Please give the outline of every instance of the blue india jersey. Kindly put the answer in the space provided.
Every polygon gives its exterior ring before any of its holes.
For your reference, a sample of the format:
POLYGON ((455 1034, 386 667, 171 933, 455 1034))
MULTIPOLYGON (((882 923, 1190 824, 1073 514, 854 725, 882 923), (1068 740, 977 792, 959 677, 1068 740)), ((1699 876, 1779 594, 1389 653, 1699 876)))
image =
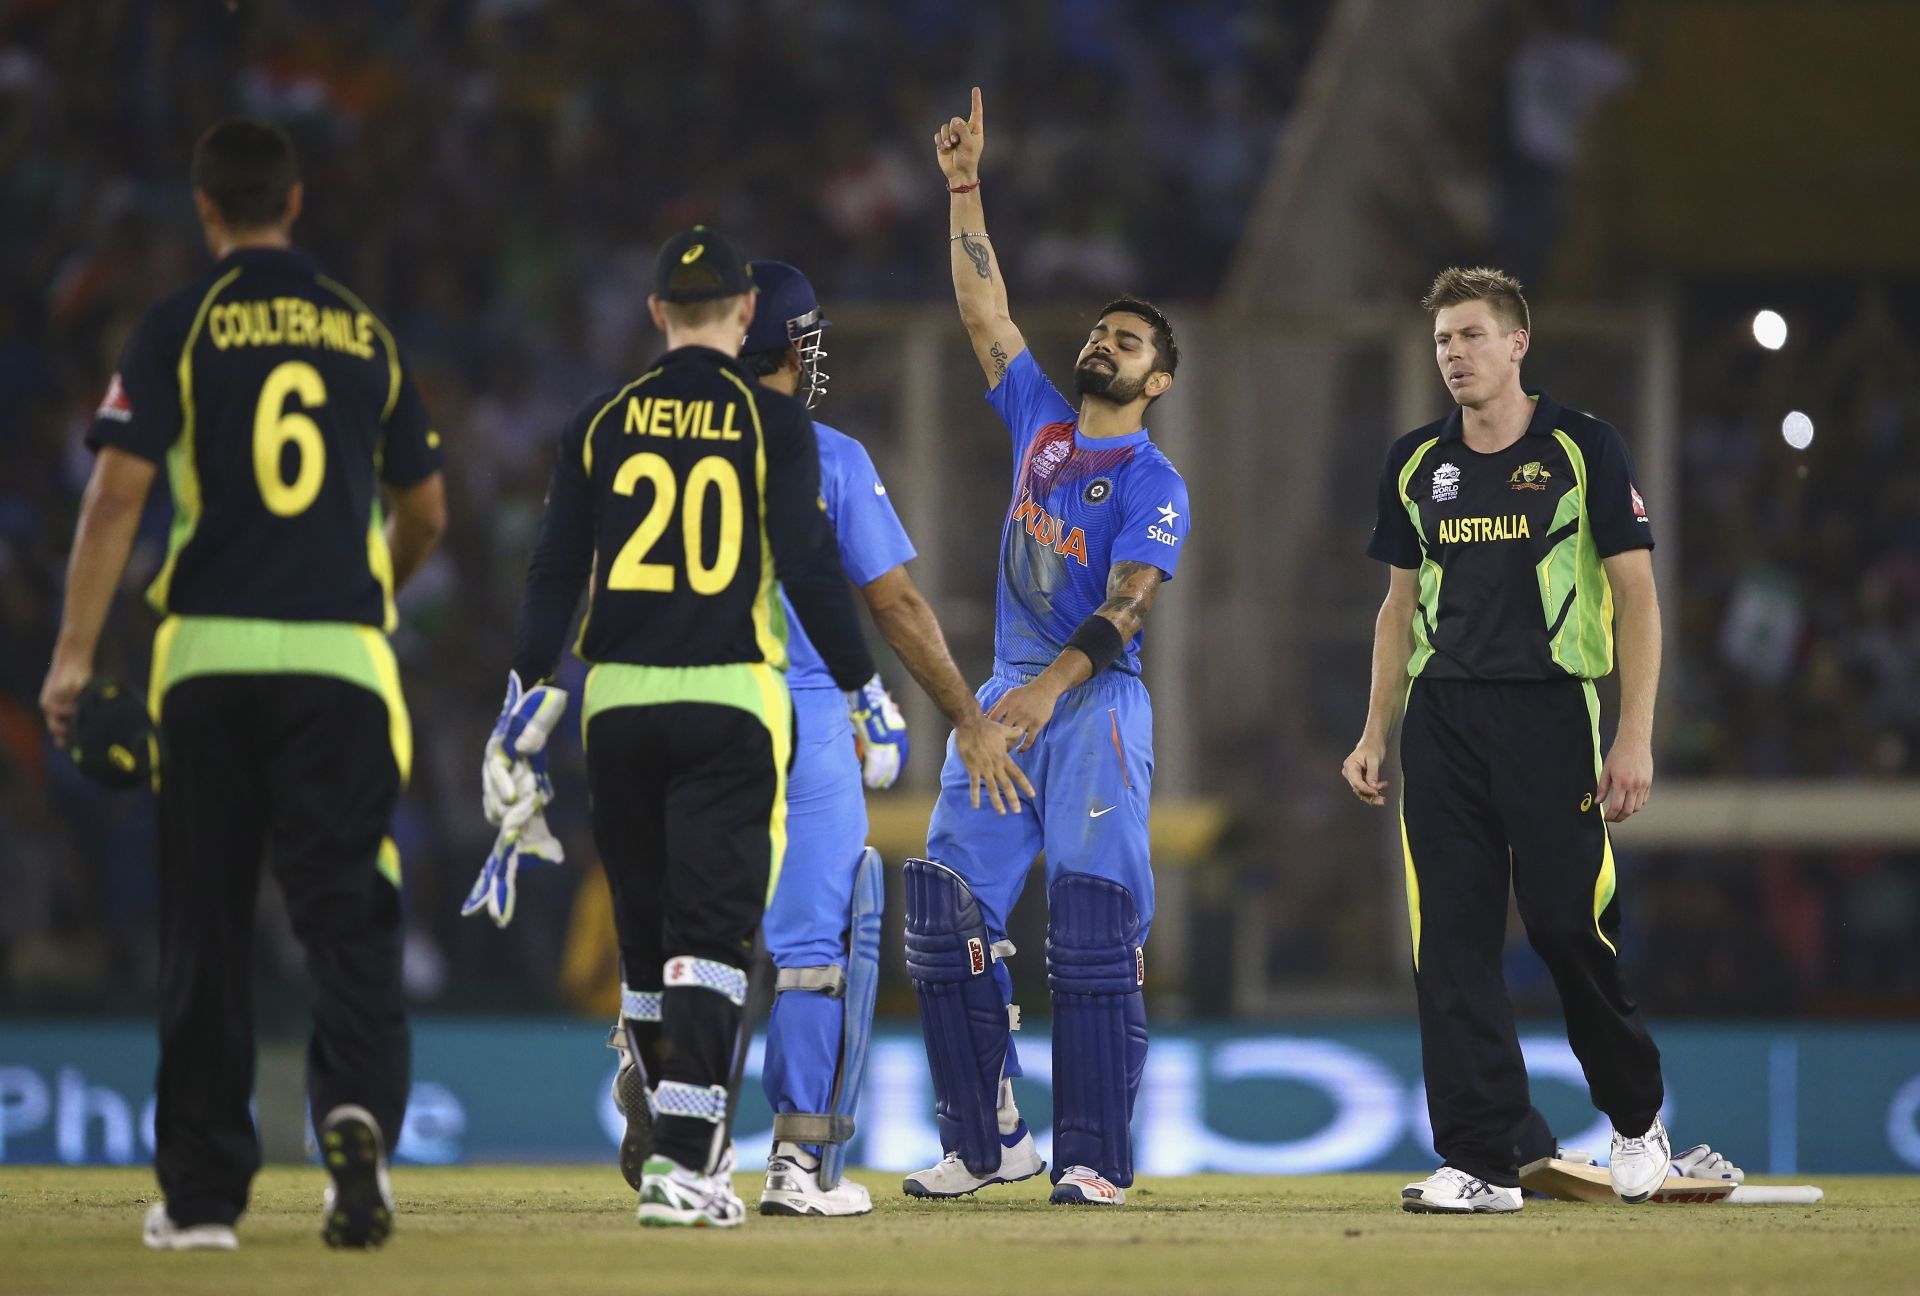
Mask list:
MULTIPOLYGON (((818 421, 813 425, 818 438, 822 497, 837 537, 842 566, 855 585, 866 585, 889 570, 917 556, 866 450, 858 441, 818 421)), ((786 681, 791 689, 835 687, 821 657, 808 638, 791 605, 787 604, 790 664, 786 681)))
MULTIPOLYGON (((1028 350, 1014 358, 1001 381, 986 397, 1012 433, 1015 466, 1012 500, 1002 536, 996 603, 995 656, 1002 666, 1039 669, 1053 662, 1077 626, 1104 603, 1110 566, 1123 560, 1150 563, 1172 580, 1189 528, 1187 491, 1181 476, 1144 430, 1119 438, 1087 438, 1078 430, 1076 410, 1045 376, 1028 350)), ((1113 668, 1137 676, 1143 633, 1135 636, 1113 668)))

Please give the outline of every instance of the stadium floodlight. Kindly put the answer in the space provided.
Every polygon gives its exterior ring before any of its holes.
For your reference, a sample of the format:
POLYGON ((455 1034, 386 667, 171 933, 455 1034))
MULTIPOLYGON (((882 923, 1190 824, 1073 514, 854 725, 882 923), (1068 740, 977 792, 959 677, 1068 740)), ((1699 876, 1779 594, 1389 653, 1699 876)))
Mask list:
POLYGON ((1788 334, 1788 326, 1783 316, 1775 310, 1763 309, 1754 316, 1751 327, 1756 342, 1766 349, 1776 351, 1784 347, 1788 334))
POLYGON ((1797 450, 1804 450, 1810 445, 1814 437, 1815 429, 1813 422, 1808 415, 1798 410, 1788 412, 1781 423, 1781 433, 1788 445, 1797 450))

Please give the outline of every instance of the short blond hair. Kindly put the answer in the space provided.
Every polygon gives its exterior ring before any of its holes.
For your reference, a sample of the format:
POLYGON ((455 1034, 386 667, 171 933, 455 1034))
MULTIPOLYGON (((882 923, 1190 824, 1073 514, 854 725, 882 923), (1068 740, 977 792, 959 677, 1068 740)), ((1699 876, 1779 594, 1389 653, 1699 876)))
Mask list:
POLYGON ((662 315, 668 324, 675 329, 695 329, 721 323, 739 311, 742 296, 737 294, 688 303, 661 302, 662 315))
POLYGON ((1519 329, 1530 332, 1530 311, 1518 280, 1504 271, 1489 267, 1456 267, 1445 268, 1434 280, 1420 304, 1431 315, 1445 308, 1471 301, 1485 301, 1509 332, 1519 329))

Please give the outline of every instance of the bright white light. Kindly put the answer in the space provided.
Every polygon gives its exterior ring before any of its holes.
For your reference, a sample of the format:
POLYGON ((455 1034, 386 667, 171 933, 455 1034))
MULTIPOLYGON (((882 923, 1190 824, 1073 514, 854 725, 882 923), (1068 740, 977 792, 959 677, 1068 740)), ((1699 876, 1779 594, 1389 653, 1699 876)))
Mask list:
POLYGON ((1780 350, 1787 339, 1788 333, 1787 323, 1779 313, 1769 308, 1756 313, 1752 322, 1752 333, 1757 343, 1768 350, 1780 350))
POLYGON ((1784 440, 1795 450, 1804 450, 1811 444, 1815 433, 1815 427, 1809 416, 1797 410, 1788 413, 1783 420, 1781 430, 1784 440))

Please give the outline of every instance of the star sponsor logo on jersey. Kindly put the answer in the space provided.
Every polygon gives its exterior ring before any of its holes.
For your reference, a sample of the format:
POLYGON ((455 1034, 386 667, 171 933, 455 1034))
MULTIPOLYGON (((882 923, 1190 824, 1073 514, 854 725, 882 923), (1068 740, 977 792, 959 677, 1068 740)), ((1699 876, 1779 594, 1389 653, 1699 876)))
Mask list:
POLYGON ((1014 509, 1011 520, 1014 525, 1021 526, 1040 545, 1051 548, 1059 555, 1074 558, 1084 567, 1089 565, 1084 528, 1069 525, 1044 510, 1034 498, 1031 489, 1026 489, 1014 509))
POLYGON ((1650 524, 1643 498, 1635 487, 1630 483, 1629 488, 1632 507, 1638 522, 1650 524))
POLYGON ((1170 530, 1181 516, 1174 508, 1170 500, 1157 509, 1160 516, 1160 523, 1149 526, 1146 534, 1149 539, 1172 547, 1180 542, 1178 534, 1170 530))
POLYGON ((1113 481, 1105 476, 1093 480, 1083 489, 1082 498, 1088 505, 1099 505, 1111 498, 1113 491, 1113 481))
POLYGON ((1431 502, 1436 504, 1451 501, 1457 498, 1461 476, 1461 469, 1453 463, 1443 463, 1434 470, 1431 481, 1431 502))
POLYGON ((1510 490, 1528 490, 1541 491, 1547 489, 1547 482, 1554 475, 1538 461, 1529 461, 1514 470, 1509 479, 1510 490))
POLYGON ((109 386, 96 413, 96 417, 124 423, 130 422, 133 416, 133 408, 120 374, 116 372, 112 375, 109 386))

